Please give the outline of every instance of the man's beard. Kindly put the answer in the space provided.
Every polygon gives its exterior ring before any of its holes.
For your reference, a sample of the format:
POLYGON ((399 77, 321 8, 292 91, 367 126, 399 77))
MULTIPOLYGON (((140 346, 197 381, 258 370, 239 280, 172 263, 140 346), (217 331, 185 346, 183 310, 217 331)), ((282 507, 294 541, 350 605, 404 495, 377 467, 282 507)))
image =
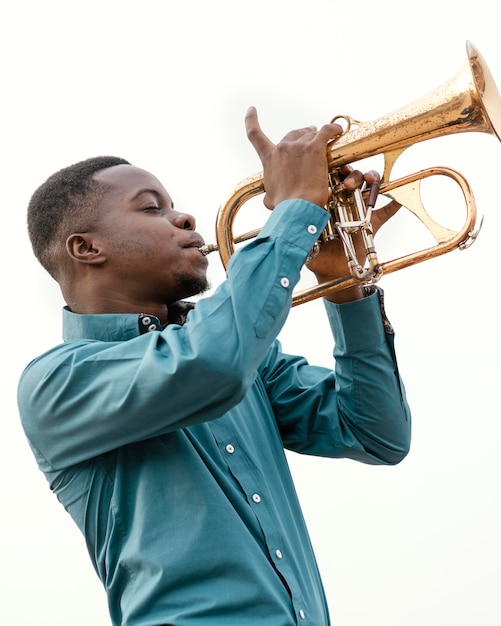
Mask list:
POLYGON ((196 278, 188 276, 179 276, 177 279, 177 285, 182 291, 185 295, 182 297, 189 297, 201 295, 209 290, 211 286, 209 282, 206 277, 202 278, 196 278))

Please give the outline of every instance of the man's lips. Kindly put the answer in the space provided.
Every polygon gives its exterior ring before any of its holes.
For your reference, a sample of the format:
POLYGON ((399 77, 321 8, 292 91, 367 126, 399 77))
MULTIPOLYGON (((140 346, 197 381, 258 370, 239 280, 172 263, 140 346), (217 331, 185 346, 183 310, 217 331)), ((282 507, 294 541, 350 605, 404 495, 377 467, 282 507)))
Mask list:
POLYGON ((198 249, 204 246, 205 244, 204 240, 201 238, 196 238, 185 245, 184 247, 189 248, 196 248, 198 249))
POLYGON ((207 249, 209 248, 205 243, 203 239, 199 237, 195 238, 197 239, 194 239, 183 247, 188 248, 194 248, 198 250, 204 257, 208 254, 209 250, 207 249))

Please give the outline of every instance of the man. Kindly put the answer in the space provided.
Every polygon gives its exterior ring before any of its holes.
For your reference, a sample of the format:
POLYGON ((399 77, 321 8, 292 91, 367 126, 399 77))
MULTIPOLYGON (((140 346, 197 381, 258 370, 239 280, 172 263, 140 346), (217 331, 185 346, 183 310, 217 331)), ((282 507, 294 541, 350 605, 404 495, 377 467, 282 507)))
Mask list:
MULTIPOLYGON (((36 191, 29 206, 29 228, 35 254, 60 285, 67 306, 63 312, 64 342, 29 364, 19 383, 20 414, 30 445, 51 487, 84 534, 91 559, 106 590, 112 622, 115 626, 208 625, 255 626, 328 625, 329 619, 322 585, 283 449, 316 455, 351 458, 370 464, 396 464, 408 453, 411 419, 393 350, 393 331, 383 315, 379 292, 356 286, 330 295, 325 305, 335 340, 335 371, 310 365, 302 358, 283 354, 276 338, 287 317, 299 272, 329 218, 323 208, 328 198, 326 146, 342 131, 337 124, 295 130, 275 146, 261 130, 254 107, 246 115, 246 131, 262 162, 267 206, 274 209, 258 237, 232 256, 225 280, 212 296, 201 299, 195 306, 184 300, 205 290, 207 262, 193 216, 175 211, 170 196, 154 176, 117 158, 90 159, 57 173, 36 191)), ((346 274, 346 263, 337 241, 325 246, 309 265, 320 281, 346 274)), ((374 213, 375 226, 383 222, 397 207, 391 205, 374 213)), ((360 186, 361 173, 347 170, 346 187, 360 186)))

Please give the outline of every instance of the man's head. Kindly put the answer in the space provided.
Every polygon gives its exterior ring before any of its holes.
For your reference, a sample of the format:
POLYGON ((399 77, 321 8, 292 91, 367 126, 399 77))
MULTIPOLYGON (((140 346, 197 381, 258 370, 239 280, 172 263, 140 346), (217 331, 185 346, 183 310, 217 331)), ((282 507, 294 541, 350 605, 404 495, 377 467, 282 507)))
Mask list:
POLYGON ((66 239, 72 233, 92 230, 98 216, 99 201, 104 191, 104 185, 93 178, 94 174, 100 170, 122 164, 129 164, 125 159, 109 156, 101 156, 88 159, 62 169, 51 176, 34 192, 28 207, 28 231, 35 256, 52 277, 57 280, 67 256, 66 247, 66 239))
POLYGON ((204 242, 195 231, 195 220, 191 215, 175 211, 169 194, 154 176, 117 157, 95 157, 68 167, 53 175, 33 194, 28 211, 28 229, 35 255, 51 275, 59 282, 65 298, 73 311, 85 313, 118 312, 147 312, 161 317, 166 304, 204 291, 208 287, 206 277, 207 261, 198 249, 204 242))

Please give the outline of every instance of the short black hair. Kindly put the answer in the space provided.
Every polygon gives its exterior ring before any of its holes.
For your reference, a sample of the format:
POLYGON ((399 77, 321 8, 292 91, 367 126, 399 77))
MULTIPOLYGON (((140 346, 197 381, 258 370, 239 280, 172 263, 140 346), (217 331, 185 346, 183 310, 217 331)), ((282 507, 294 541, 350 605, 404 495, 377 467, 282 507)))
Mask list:
POLYGON ((66 238, 74 232, 84 232, 91 229, 97 215, 98 201, 106 186, 96 181, 92 176, 98 171, 121 164, 130 165, 125 159, 112 156, 101 156, 90 158, 64 168, 50 176, 32 195, 28 208, 28 232, 35 256, 46 270, 57 280, 58 270, 65 256, 66 238))

